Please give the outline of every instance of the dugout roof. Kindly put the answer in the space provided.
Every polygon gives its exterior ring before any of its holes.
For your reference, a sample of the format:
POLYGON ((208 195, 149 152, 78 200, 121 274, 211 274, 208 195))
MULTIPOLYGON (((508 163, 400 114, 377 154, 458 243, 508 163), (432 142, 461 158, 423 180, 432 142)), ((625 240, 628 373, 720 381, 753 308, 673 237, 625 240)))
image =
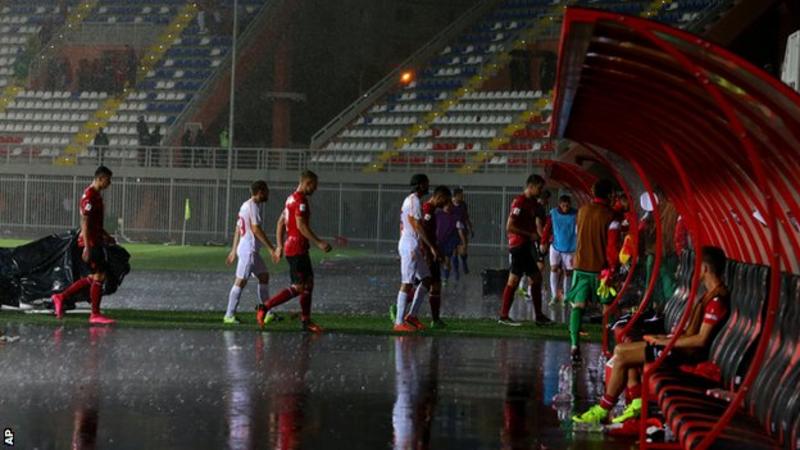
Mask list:
POLYGON ((797 257, 800 253, 800 204, 800 96, 787 86, 741 58, 694 35, 649 20, 586 8, 567 8, 562 31, 551 135, 575 141, 593 149, 611 151, 630 161, 637 171, 671 198, 701 244, 720 245, 732 259, 800 273, 797 257))

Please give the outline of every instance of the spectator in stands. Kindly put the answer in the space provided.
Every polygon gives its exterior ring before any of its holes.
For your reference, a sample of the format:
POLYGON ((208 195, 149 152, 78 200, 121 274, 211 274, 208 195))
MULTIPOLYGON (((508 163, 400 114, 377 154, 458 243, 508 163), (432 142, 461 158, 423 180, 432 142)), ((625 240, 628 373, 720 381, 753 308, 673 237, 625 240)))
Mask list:
POLYGON ((189 167, 194 167, 196 162, 195 159, 194 151, 192 147, 192 133, 190 128, 186 128, 184 132, 181 137, 180 145, 181 149, 181 154, 182 158, 186 158, 187 152, 189 156, 189 167))
POLYGON ((152 165, 157 167, 160 166, 160 148, 163 137, 161 133, 160 125, 156 125, 150 137, 149 143, 152 149, 151 155, 152 161, 152 165))
POLYGON ((73 78, 73 74, 71 64, 69 58, 64 58, 62 65, 61 77, 59 81, 57 90, 62 90, 66 91, 72 89, 73 78))
POLYGON ((204 166, 208 165, 210 160, 208 156, 207 142, 205 132, 202 127, 197 130, 194 141, 194 148, 196 156, 200 165, 204 166))
MULTIPOLYGON (((726 264, 726 257, 723 249, 707 246, 702 248, 701 280, 705 290, 691 311, 690 316, 684 331, 676 341, 674 347, 667 356, 666 362, 675 366, 688 364, 695 365, 708 359, 708 354, 711 344, 727 318, 729 307, 729 297, 727 288, 722 279, 726 264)), ((672 337, 663 335, 645 335, 644 341, 618 344, 614 351, 612 372, 606 384, 605 394, 599 403, 581 415, 573 417, 574 421, 580 423, 599 423, 607 419, 610 410, 616 405, 618 397, 626 386, 629 392, 638 388, 638 394, 630 394, 636 398, 641 395, 641 385, 638 380, 626 380, 630 369, 642 369, 645 363, 653 363, 662 353, 672 337)), ((638 416, 642 406, 640 398, 638 402, 632 401, 624 413, 613 420, 616 424, 638 416)), ((677 329, 670 332, 676 333, 677 329)))
POLYGON ((197 25, 199 29, 199 34, 207 34, 208 30, 206 26, 206 11, 208 7, 207 2, 201 0, 198 4, 198 10, 196 18, 197 22, 197 25))
POLYGON ((511 50, 511 61, 509 64, 509 69, 511 80, 511 89, 515 91, 527 91, 532 89, 531 78, 531 72, 530 68, 531 62, 531 58, 530 53, 526 50, 511 50))
POLYGON ((104 72, 99 59, 96 58, 91 61, 90 66, 89 78, 90 80, 89 84, 86 90, 93 91, 106 91, 104 81, 104 72))
POLYGON ((132 86, 136 83, 137 67, 137 60, 135 50, 131 46, 125 45, 125 54, 127 74, 127 81, 128 85, 132 86))
POLYGON ((140 166, 145 166, 146 162, 147 146, 149 145, 150 137, 150 133, 149 128, 145 120, 144 116, 138 116, 137 128, 136 126, 139 146, 138 151, 138 158, 140 166))
POLYGON ((109 140, 108 135, 104 132, 104 128, 100 127, 94 138, 93 144, 94 148, 97 153, 98 165, 104 165, 104 155, 108 148, 109 144, 109 140))
POLYGON ((79 91, 88 91, 90 87, 91 81, 91 68, 88 59, 80 59, 79 62, 77 72, 77 85, 79 91))
POLYGON ((125 87, 126 81, 126 73, 123 67, 120 65, 115 64, 113 67, 113 93, 121 93, 125 87))
POLYGON ((229 134, 227 128, 222 128, 224 129, 220 132, 219 139, 219 147, 224 150, 228 150, 230 145, 230 144, 229 134))
POLYGON ((45 43, 45 44, 49 42, 51 38, 54 27, 54 22, 52 17, 51 17, 44 21, 39 31, 39 36, 40 42, 45 43))

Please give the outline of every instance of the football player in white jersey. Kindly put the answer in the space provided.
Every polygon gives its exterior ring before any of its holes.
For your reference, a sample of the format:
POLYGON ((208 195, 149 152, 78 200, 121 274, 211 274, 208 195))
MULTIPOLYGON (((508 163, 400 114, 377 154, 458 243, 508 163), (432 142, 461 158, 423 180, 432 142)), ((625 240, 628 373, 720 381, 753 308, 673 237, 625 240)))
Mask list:
POLYGON ((414 314, 407 314, 407 308, 409 297, 414 293, 413 305, 419 305, 425 302, 431 285, 431 274, 423 253, 422 245, 428 246, 431 250, 431 255, 434 260, 439 258, 434 245, 428 239, 422 229, 421 221, 422 217, 421 197, 427 194, 429 189, 429 178, 423 174, 417 174, 411 177, 410 183, 412 191, 404 201, 401 210, 401 235, 398 245, 398 250, 401 260, 401 286, 398 294, 396 306, 390 312, 395 325, 395 331, 410 332, 425 328, 414 314), (419 279, 420 283, 414 292, 414 281, 419 279))
POLYGON ((235 282, 229 294, 228 306, 223 320, 225 324, 236 324, 240 322, 235 315, 242 291, 251 275, 255 275, 259 282, 257 293, 259 298, 258 305, 270 298, 269 291, 269 274, 266 266, 259 252, 262 246, 268 247, 274 262, 276 258, 275 247, 263 231, 260 206, 268 200, 269 190, 266 182, 259 180, 251 184, 251 198, 244 202, 239 210, 236 228, 234 233, 232 249, 227 258, 226 263, 230 266, 238 257, 235 282))

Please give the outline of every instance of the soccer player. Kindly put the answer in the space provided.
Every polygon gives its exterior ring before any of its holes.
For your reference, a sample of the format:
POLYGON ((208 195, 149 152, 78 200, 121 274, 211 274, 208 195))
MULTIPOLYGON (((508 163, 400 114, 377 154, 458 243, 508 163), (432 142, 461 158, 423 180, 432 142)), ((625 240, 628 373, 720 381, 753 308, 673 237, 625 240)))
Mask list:
POLYGON ((458 249, 467 244, 467 238, 464 225, 459 218, 454 212, 452 201, 436 211, 436 240, 442 259, 442 267, 443 285, 449 281, 451 269, 455 271, 456 281, 459 281, 458 264, 458 249))
POLYGON ((401 285, 395 307, 390 310, 390 314, 394 320, 394 331, 411 332, 424 329, 424 325, 416 317, 417 310, 425 300, 432 284, 432 277, 423 252, 423 245, 429 249, 431 258, 438 261, 439 255, 434 243, 430 241, 421 224, 422 216, 421 198, 429 192, 429 178, 423 174, 414 174, 410 181, 412 191, 403 202, 401 210, 401 235, 398 245, 398 250, 401 260, 401 285), (406 310, 412 291, 414 295, 412 305, 406 315, 406 310), (419 280, 419 284, 414 291, 414 280, 419 280))
POLYGON ((551 320, 542 312, 542 275, 533 253, 534 243, 539 241, 539 234, 537 230, 537 217, 541 217, 538 211, 539 207, 537 198, 543 190, 546 181, 539 175, 530 175, 527 180, 525 190, 513 200, 506 227, 509 245, 510 261, 509 277, 503 294, 499 320, 500 324, 511 326, 520 326, 521 324, 511 319, 509 314, 514 298, 515 291, 522 277, 526 276, 529 281, 529 290, 535 310, 535 321, 537 325, 550 324, 551 320))
POLYGON ((453 190, 452 208, 452 212, 460 223, 463 224, 464 230, 462 242, 457 249, 457 253, 453 255, 451 262, 451 266, 456 276, 457 281, 459 278, 459 259, 465 275, 469 274, 468 257, 468 246, 469 240, 474 234, 474 229, 468 211, 467 205, 464 199, 464 193, 463 188, 458 187, 453 190))
POLYGON ((551 270, 550 277, 551 300, 550 305, 558 304, 558 295, 559 277, 563 275, 563 292, 564 296, 569 290, 573 267, 573 259, 577 243, 576 222, 577 212, 571 205, 571 197, 563 194, 559 199, 559 206, 550 211, 544 230, 540 247, 541 254, 545 253, 548 245, 550 246, 549 253, 549 258, 551 270))
MULTIPOLYGON (((705 292, 691 312, 685 331, 677 340, 673 349, 668 355, 666 362, 672 365, 696 364, 707 360, 711 344, 727 318, 729 307, 728 291, 722 280, 726 263, 725 251, 715 247, 707 246, 702 249, 701 280, 705 288, 705 292)), ((618 397, 626 386, 630 392, 638 387, 638 394, 633 394, 634 398, 640 397, 641 385, 634 380, 625 380, 631 369, 642 369, 645 363, 652 363, 659 357, 670 340, 670 335, 645 335, 644 341, 624 343, 615 346, 612 373, 607 382, 605 393, 599 404, 592 407, 587 411, 573 418, 574 422, 597 424, 607 419, 609 412, 617 402, 618 397)), ((624 412, 612 421, 619 424, 640 414, 642 406, 640 399, 630 403, 624 412)))
MULTIPOLYGON (((450 189, 445 186, 438 186, 434 191, 432 196, 422 206, 422 228, 427 240, 432 246, 422 246, 423 254, 431 275, 431 283, 429 299, 432 319, 431 328, 441 328, 446 326, 440 317, 441 301, 441 289, 442 285, 440 260, 433 255, 435 254, 442 255, 440 249, 436 246, 437 240, 437 211, 450 204, 452 196, 450 189)), ((412 304, 410 316, 415 318, 419 305, 412 304)))
POLYGON ((276 225, 276 238, 277 246, 274 252, 274 258, 279 259, 284 253, 289 264, 290 269, 291 285, 257 307, 256 320, 262 328, 274 318, 270 310, 300 295, 302 326, 304 330, 318 333, 324 330, 310 319, 314 278, 311 260, 309 254, 310 242, 314 243, 319 249, 326 253, 331 252, 331 245, 317 236, 310 227, 310 207, 308 199, 317 190, 318 178, 314 172, 307 170, 301 173, 298 188, 287 198, 284 210, 276 225))
POLYGON ((252 183, 250 190, 252 197, 243 203, 239 210, 236 229, 234 233, 232 248, 225 262, 230 266, 238 258, 234 284, 230 291, 227 309, 223 320, 224 324, 236 324, 240 323, 235 314, 238 306, 242 291, 251 275, 255 275, 259 282, 258 289, 259 305, 269 299, 269 274, 266 266, 259 252, 262 246, 267 247, 275 260, 275 247, 262 230, 261 205, 267 201, 269 196, 269 190, 266 182, 258 180, 252 183))
POLYGON ((101 192, 110 187, 113 172, 105 166, 101 166, 96 169, 93 182, 86 188, 80 200, 79 206, 81 215, 80 233, 78 239, 78 247, 82 249, 81 258, 90 267, 91 275, 76 281, 64 291, 51 297, 57 318, 62 318, 64 314, 64 302, 81 291, 88 289, 91 305, 90 324, 114 324, 114 320, 101 314, 100 310, 107 263, 107 255, 106 246, 115 245, 115 241, 104 229, 103 223, 104 217, 104 204, 101 192))
MULTIPOLYGON (((593 184, 592 191, 594 198, 592 202, 581 207, 578 211, 576 219, 577 229, 577 243, 574 261, 574 271, 572 285, 565 299, 572 304, 572 310, 570 316, 569 328, 571 341, 571 353, 573 362, 580 362, 579 336, 584 309, 589 301, 600 300, 597 293, 600 282, 599 278, 601 270, 608 269, 613 273, 618 259, 615 251, 609 251, 609 236, 614 234, 618 230, 613 229, 614 215, 609 204, 614 185, 608 180, 602 179, 593 184)), ((620 222, 615 222, 618 228, 620 222)))

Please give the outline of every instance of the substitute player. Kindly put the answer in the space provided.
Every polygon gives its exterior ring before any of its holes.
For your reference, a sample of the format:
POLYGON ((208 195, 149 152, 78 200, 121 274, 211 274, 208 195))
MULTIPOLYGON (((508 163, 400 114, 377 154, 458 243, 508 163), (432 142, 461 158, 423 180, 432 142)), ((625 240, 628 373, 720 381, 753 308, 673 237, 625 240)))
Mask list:
POLYGON ((116 244, 115 240, 103 228, 104 214, 104 204, 101 192, 111 186, 112 171, 104 166, 99 166, 95 172, 94 180, 85 190, 81 198, 79 206, 81 215, 81 230, 78 239, 78 247, 82 249, 81 258, 91 269, 91 275, 76 281, 64 291, 51 297, 57 318, 62 318, 64 313, 64 302, 88 287, 91 306, 91 313, 89 317, 89 324, 112 324, 116 321, 101 314, 100 310, 107 263, 107 255, 106 246, 116 244))
POLYGON ((270 310, 288 301, 296 296, 300 296, 302 326, 304 330, 312 332, 323 332, 322 328, 310 320, 314 278, 311 260, 309 254, 310 242, 314 243, 320 250, 327 253, 331 251, 331 245, 318 237, 310 227, 310 207, 308 199, 316 191, 318 184, 318 177, 314 172, 307 170, 301 174, 299 184, 295 192, 287 198, 284 210, 279 219, 276 228, 276 237, 277 247, 274 252, 276 260, 280 258, 284 253, 290 268, 291 286, 283 290, 258 307, 256 317, 258 324, 262 328, 274 318, 270 310))
MULTIPOLYGON (((717 334, 725 323, 729 312, 729 292, 722 279, 726 264, 726 256, 723 250, 716 247, 707 246, 702 248, 701 280, 705 289, 692 310, 684 332, 676 341, 674 347, 666 357, 666 363, 675 367, 685 364, 694 365, 708 360, 710 347, 717 334)), ((644 341, 620 343, 615 347, 612 372, 606 384, 605 393, 599 403, 582 414, 573 417, 573 422, 596 424, 606 420, 626 385, 628 390, 637 389, 634 399, 641 396, 641 384, 636 380, 626 380, 632 369, 640 369, 636 373, 640 372, 645 363, 653 363, 663 352, 671 339, 671 335, 644 335, 644 341)), ((642 406, 641 399, 630 403, 628 407, 614 422, 619 423, 638 416, 642 406)), ((674 329, 670 333, 679 331, 674 329)))
POLYGON ((614 213, 609 204, 614 185, 608 180, 602 179, 593 184, 592 191, 594 198, 592 202, 581 207, 576 216, 577 240, 572 285, 565 299, 570 302, 572 309, 570 316, 569 329, 571 341, 571 353, 573 362, 580 362, 579 338, 584 309, 589 301, 600 301, 597 291, 600 286, 600 273, 607 268, 612 274, 618 262, 616 251, 613 247, 614 236, 618 234, 619 222, 614 222, 614 213))
MULTIPOLYGON (((441 328, 446 326, 440 317, 442 280, 441 275, 441 266, 439 258, 434 257, 434 254, 443 255, 437 245, 437 210, 438 210, 450 204, 452 196, 450 189, 445 186, 438 186, 434 191, 432 197, 422 205, 422 228, 427 240, 433 247, 423 246, 423 254, 431 275, 431 286, 429 299, 432 319, 431 328, 441 328)), ((419 308, 419 305, 412 304, 411 315, 416 318, 417 311, 413 308, 419 308)))
POLYGON ((537 228, 537 221, 539 205, 537 198, 543 190, 546 181, 539 175, 530 175, 527 180, 525 190, 513 200, 506 227, 509 245, 510 261, 509 277, 503 294, 499 320, 500 324, 511 326, 520 326, 521 324, 511 319, 509 314, 514 298, 515 291, 522 277, 526 276, 529 281, 529 290, 535 310, 535 321, 538 326, 553 322, 542 312, 542 300, 541 296, 542 276, 533 252, 535 242, 538 247, 539 235, 537 228))
POLYGON ((416 314, 418 307, 425 301, 432 283, 432 277, 423 250, 423 245, 427 247, 433 260, 439 260, 439 255, 435 245, 428 238, 422 227, 421 221, 422 217, 421 197, 427 194, 429 189, 429 178, 423 174, 414 174, 410 181, 412 191, 403 202, 401 210, 401 235, 398 245, 398 250, 401 261, 401 286, 399 291, 395 308, 390 309, 390 316, 394 319, 394 331, 410 332, 423 329, 424 325, 417 319, 416 314), (411 309, 406 313, 408 298, 414 293, 411 309), (416 279, 420 282, 415 291, 414 284, 416 279))
POLYGON ((238 258, 234 284, 230 291, 227 309, 223 320, 224 324, 238 324, 239 320, 235 316, 242 292, 246 285, 249 278, 253 274, 259 281, 257 292, 260 304, 269 299, 269 275, 266 265, 258 252, 262 246, 267 247, 275 260, 275 247, 267 237, 262 228, 261 207, 268 200, 269 190, 266 182, 258 180, 252 183, 250 190, 252 197, 243 203, 239 210, 236 229, 234 233, 232 248, 225 262, 230 266, 238 258))
POLYGON ((549 245, 549 260, 551 269, 550 278, 551 299, 550 305, 558 304, 558 297, 559 277, 563 276, 563 292, 564 296, 569 290, 573 267, 573 259, 577 244, 577 237, 576 224, 577 212, 571 205, 571 197, 563 194, 559 199, 559 206, 550 211, 542 238, 540 251, 544 255, 549 245))

